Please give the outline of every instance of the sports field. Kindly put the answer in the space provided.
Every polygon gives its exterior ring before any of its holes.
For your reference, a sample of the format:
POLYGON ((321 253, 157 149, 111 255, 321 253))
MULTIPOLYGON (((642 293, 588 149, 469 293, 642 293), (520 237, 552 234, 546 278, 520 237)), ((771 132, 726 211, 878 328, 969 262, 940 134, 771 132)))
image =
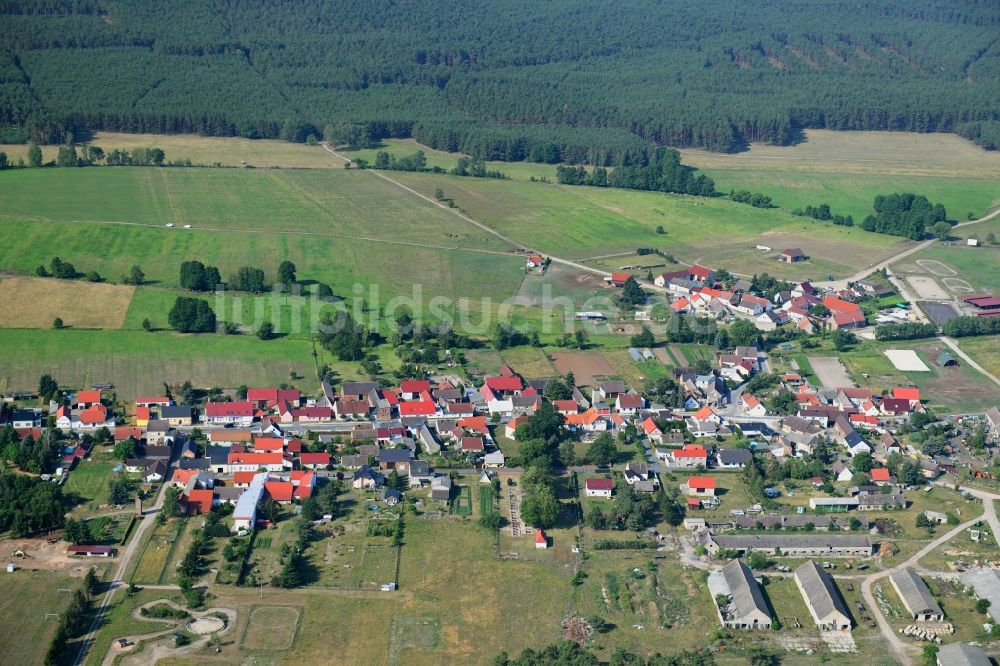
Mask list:
POLYGON ((10 574, 4 574, 0 581, 0 629, 3 639, 3 662, 22 664, 39 663, 58 626, 58 616, 70 603, 72 591, 80 587, 80 580, 43 571, 34 572, 23 570, 10 574))
POLYGON ((135 287, 92 282, 20 277, 7 277, 0 280, 0 327, 19 328, 48 328, 56 317, 62 318, 65 326, 84 328, 117 328, 122 327, 135 287))
POLYGON ((896 192, 912 192, 925 195, 933 202, 943 204, 953 219, 966 220, 969 212, 979 216, 1000 204, 1000 153, 986 151, 955 135, 884 132, 837 132, 825 130, 806 130, 804 142, 789 147, 754 145, 745 152, 734 154, 711 153, 699 150, 681 150, 684 162, 703 170, 714 179, 719 191, 748 190, 771 195, 777 205, 789 210, 824 203, 829 203, 834 214, 853 215, 858 224, 869 212, 875 195, 896 192))
MULTIPOLYGON (((778 210, 763 210, 725 200, 613 189, 474 179, 429 174, 397 173, 392 177, 430 197, 439 188, 469 215, 511 238, 562 258, 595 261, 595 267, 608 270, 607 264, 593 258, 609 254, 634 252, 637 247, 659 248, 685 262, 701 262, 742 273, 765 272, 793 278, 844 276, 888 256, 907 245, 899 239, 797 217, 778 210), (791 265, 782 264, 774 258, 785 247, 801 247, 811 258, 810 263, 791 265), (754 249, 759 243, 775 249, 769 253, 754 249), (658 226, 664 227, 665 234, 655 233, 658 226)), ((619 257, 608 260, 620 266, 619 257)))

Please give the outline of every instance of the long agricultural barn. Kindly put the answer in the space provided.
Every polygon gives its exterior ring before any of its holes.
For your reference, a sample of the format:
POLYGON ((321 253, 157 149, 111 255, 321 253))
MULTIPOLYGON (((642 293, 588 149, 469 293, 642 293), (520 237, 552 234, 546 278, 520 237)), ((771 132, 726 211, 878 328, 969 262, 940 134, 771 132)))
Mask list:
POLYGON ((710 573, 708 580, 708 588, 716 601, 722 596, 729 597, 729 603, 718 607, 723 626, 735 629, 770 629, 772 620, 761 590, 749 567, 740 560, 732 560, 727 565, 710 573))
POLYGON ((777 535, 762 535, 710 536, 704 544, 710 552, 717 552, 720 548, 737 551, 741 554, 752 552, 759 552, 770 555, 792 557, 869 557, 872 552, 872 543, 868 536, 827 534, 805 535, 775 534, 777 535))
POLYGON ((934 622, 943 621, 943 611, 937 603, 927 586, 913 568, 894 571, 890 576, 890 580, 911 618, 916 621, 934 622))
POLYGON ((815 563, 811 560, 804 563, 795 570, 793 577, 814 620, 820 630, 850 630, 852 623, 850 614, 840 595, 832 578, 815 563))

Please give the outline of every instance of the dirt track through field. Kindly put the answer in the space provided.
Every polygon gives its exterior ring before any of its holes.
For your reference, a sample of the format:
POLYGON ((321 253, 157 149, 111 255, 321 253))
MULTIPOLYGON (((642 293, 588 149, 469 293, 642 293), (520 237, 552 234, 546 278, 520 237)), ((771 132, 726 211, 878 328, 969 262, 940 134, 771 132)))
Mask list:
POLYGON ((812 368, 823 387, 828 388, 837 388, 850 387, 854 385, 839 358, 835 357, 826 357, 810 356, 809 361, 812 368))

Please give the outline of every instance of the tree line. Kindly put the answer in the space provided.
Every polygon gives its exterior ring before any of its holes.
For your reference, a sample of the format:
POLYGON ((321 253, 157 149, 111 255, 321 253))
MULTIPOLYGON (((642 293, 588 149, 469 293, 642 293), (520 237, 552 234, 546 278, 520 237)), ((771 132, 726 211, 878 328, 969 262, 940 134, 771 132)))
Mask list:
POLYGON ((1000 132, 994 97, 999 75, 987 55, 1000 21, 989 3, 953 3, 925 0, 888 4, 832 5, 820 17, 807 5, 770 4, 762 7, 725 0, 697 4, 633 0, 579 8, 573 4, 507 0, 480 8, 474 15, 448 2, 350 4, 321 0, 307 13, 294 0, 248 0, 237 7, 128 2, 115 7, 114 20, 107 23, 93 3, 21 0, 0 6, 0 123, 4 136, 55 144, 86 130, 262 137, 304 141, 322 136, 326 127, 353 141, 408 135, 437 148, 501 159, 585 163, 606 166, 634 163, 646 144, 702 147, 719 151, 741 150, 748 142, 791 143, 804 128, 952 131, 993 147, 1000 132))

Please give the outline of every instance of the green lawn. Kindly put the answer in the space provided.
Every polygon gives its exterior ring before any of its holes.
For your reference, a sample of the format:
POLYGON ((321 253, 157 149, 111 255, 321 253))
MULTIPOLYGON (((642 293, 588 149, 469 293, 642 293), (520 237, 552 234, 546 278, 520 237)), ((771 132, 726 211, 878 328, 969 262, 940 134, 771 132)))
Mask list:
POLYGON ((109 489, 109 484, 112 477, 112 469, 116 463, 91 460, 81 460, 73 470, 69 472, 68 478, 63 488, 64 494, 78 497, 81 503, 76 507, 76 511, 84 514, 96 511, 99 505, 106 503, 109 489))
MULTIPOLYGON (((947 280, 949 276, 935 276, 915 262, 921 260, 932 260, 941 262, 955 271, 954 278, 965 281, 977 293, 1000 293, 1000 247, 972 247, 962 244, 947 246, 936 244, 907 258, 901 267, 907 272, 918 272, 923 275, 931 277, 944 289, 956 285, 947 280)), ((967 290, 953 293, 959 298, 974 295, 967 290)), ((936 270, 943 271, 940 267, 935 266, 936 270)), ((966 286, 959 283, 960 288, 966 286)))

